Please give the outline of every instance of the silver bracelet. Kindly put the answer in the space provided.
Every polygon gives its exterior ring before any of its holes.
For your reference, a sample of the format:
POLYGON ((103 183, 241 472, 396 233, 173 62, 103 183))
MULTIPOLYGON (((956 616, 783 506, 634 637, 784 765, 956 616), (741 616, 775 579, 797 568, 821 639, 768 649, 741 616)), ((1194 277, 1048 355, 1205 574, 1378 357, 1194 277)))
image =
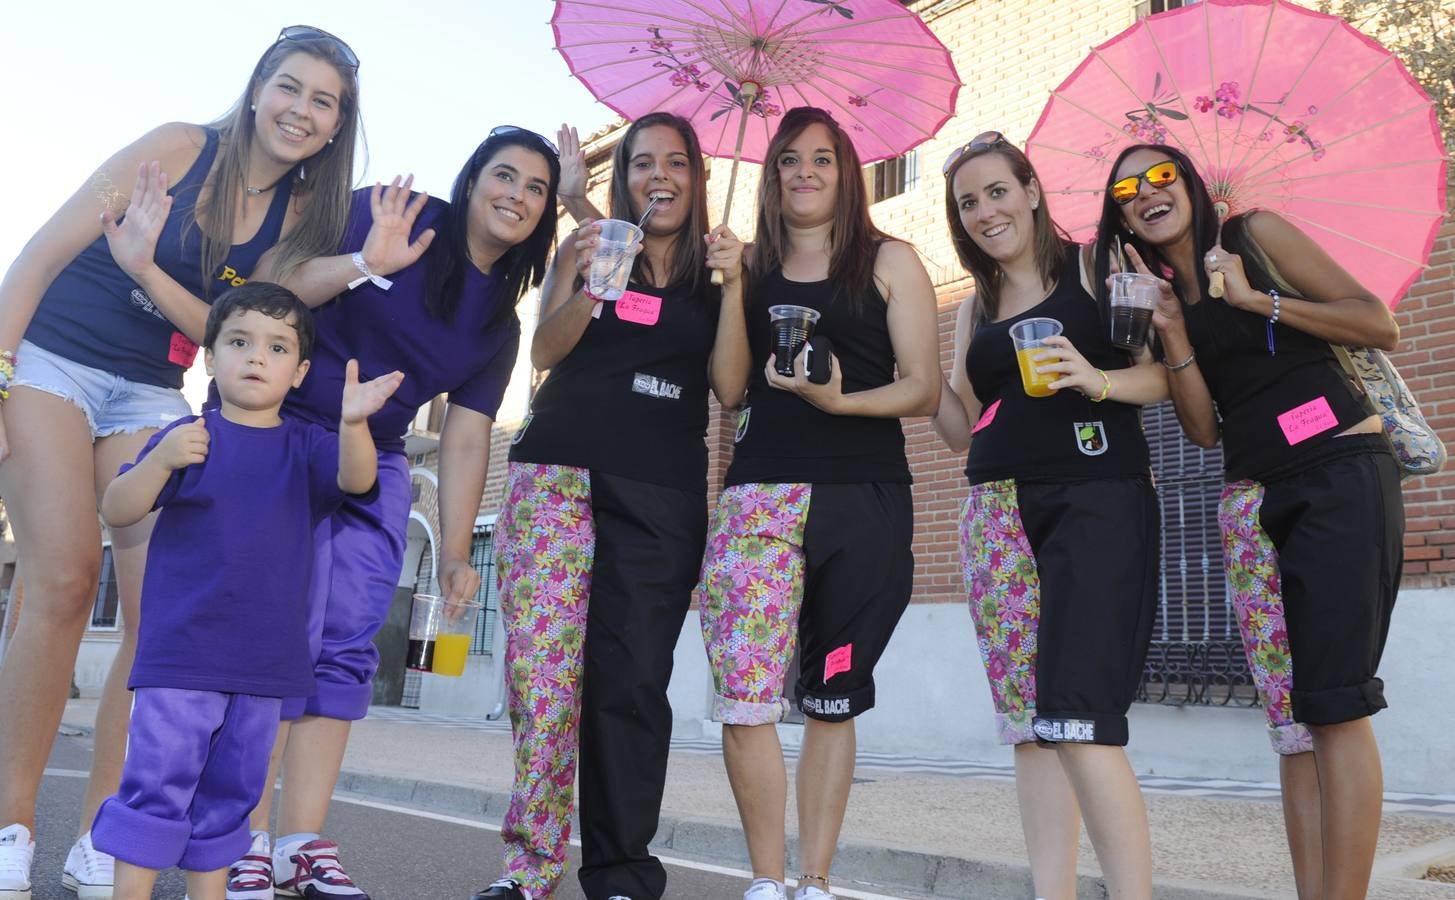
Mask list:
POLYGON ((1194 363, 1196 358, 1195 352, 1190 352, 1188 358, 1180 363, 1173 365, 1169 365, 1165 359, 1161 362, 1168 371, 1179 371, 1188 367, 1194 363))

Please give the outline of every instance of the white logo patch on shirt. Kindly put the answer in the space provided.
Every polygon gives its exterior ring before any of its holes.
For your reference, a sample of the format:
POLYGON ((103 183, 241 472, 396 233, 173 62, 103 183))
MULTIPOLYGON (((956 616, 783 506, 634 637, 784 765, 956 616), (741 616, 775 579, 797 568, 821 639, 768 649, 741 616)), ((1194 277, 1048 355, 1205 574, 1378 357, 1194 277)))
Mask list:
POLYGON ((679 400, 681 395, 682 387, 678 385, 652 375, 638 372, 634 374, 632 388, 633 392, 661 399, 679 400))

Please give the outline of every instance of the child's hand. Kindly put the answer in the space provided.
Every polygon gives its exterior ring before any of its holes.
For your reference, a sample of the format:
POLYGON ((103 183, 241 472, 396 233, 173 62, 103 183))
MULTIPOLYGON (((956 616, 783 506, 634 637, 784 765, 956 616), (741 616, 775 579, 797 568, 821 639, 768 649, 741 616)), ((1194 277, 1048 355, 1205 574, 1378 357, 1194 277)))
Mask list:
POLYGON ((397 370, 378 377, 361 385, 358 380, 358 362, 352 358, 346 365, 345 384, 342 401, 341 420, 344 425, 360 424, 366 421, 368 417, 379 411, 385 403, 395 393, 405 376, 397 370))
POLYGON ((175 427, 165 435, 149 456, 169 471, 173 471, 204 462, 208 454, 210 438, 203 419, 200 417, 192 422, 175 427))

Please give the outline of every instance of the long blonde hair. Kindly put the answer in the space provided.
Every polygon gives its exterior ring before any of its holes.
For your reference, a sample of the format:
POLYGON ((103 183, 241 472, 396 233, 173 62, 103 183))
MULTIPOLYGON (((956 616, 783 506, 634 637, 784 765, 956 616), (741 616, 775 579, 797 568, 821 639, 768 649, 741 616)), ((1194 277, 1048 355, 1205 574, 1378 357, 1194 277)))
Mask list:
POLYGON ((340 124, 332 142, 283 177, 291 179, 292 196, 309 196, 296 224, 275 244, 272 252, 274 277, 280 280, 309 258, 337 253, 348 221, 353 177, 353 159, 356 143, 362 142, 356 67, 344 61, 339 40, 320 32, 317 37, 293 37, 275 42, 259 59, 238 102, 223 116, 209 125, 219 131, 218 159, 212 176, 204 186, 206 199, 184 211, 184 231, 197 225, 199 212, 209 224, 202 231, 202 282, 210 293, 214 273, 223 265, 233 245, 233 225, 241 195, 237 186, 243 185, 256 125, 251 108, 259 88, 275 73, 285 59, 302 52, 333 66, 344 85, 339 100, 340 124))

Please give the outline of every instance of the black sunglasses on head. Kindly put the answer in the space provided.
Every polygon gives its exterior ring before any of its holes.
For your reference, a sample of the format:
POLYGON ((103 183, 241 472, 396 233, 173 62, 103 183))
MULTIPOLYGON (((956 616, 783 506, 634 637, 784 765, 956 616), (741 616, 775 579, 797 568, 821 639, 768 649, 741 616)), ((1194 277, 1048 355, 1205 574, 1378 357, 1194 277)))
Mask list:
POLYGON ((559 150, 553 142, 539 133, 515 125, 501 125, 492 129, 487 136, 487 140, 502 135, 518 133, 535 139, 549 149, 552 155, 559 158, 560 154, 559 150))
POLYGON ((950 153, 942 168, 942 175, 947 175, 956 164, 967 154, 991 149, 1002 144, 1011 144, 1000 131, 985 131, 950 153))
POLYGON ((359 68, 359 58, 346 42, 331 33, 311 26, 296 25, 286 27, 281 30, 277 38, 277 42, 290 41, 322 41, 331 42, 336 48, 343 64, 355 70, 359 68))

